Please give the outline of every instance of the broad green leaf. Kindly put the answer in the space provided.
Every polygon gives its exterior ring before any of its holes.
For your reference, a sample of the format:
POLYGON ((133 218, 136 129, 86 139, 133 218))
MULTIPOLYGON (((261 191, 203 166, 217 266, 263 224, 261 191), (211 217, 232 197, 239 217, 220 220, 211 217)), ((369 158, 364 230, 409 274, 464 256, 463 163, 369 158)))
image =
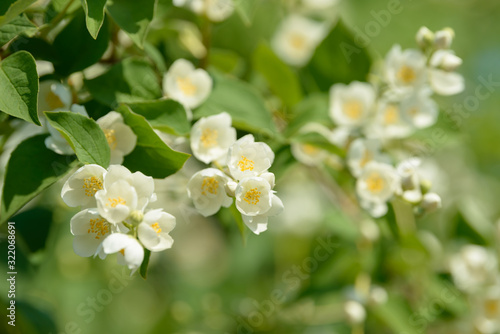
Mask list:
POLYGON ((57 62, 54 64, 56 72, 62 76, 67 76, 75 72, 80 71, 98 62, 108 47, 109 35, 108 25, 105 21, 99 35, 95 40, 88 34, 85 21, 85 15, 81 9, 74 17, 70 23, 57 35, 53 43, 53 47, 57 55, 57 62))
POLYGON ((131 103, 159 99, 162 95, 161 86, 160 88, 159 79, 153 69, 148 63, 138 59, 128 58, 113 67, 105 73, 94 79, 85 81, 85 85, 96 100, 109 106, 114 107, 119 103, 131 103))
POLYGON ((187 135, 190 131, 190 124, 187 118, 187 114, 185 108, 178 102, 171 100, 156 100, 158 101, 141 102, 128 105, 132 111, 140 115, 144 116, 153 127, 164 132, 180 135, 187 135))
POLYGON ((85 12, 86 16, 86 22, 87 28, 92 37, 96 39, 102 26, 104 21, 105 13, 106 0, 82 0, 82 6, 85 12))
POLYGON ((427 326, 427 321, 423 327, 415 326, 416 313, 411 314, 402 300, 391 296, 387 302, 371 309, 373 315, 390 328, 392 329, 391 333, 396 333, 413 334, 424 333, 424 331, 427 326))
POLYGON ((262 43, 257 47, 253 56, 253 64, 256 70, 264 76, 272 92, 278 96, 287 106, 292 106, 299 102, 302 98, 302 93, 299 81, 296 74, 292 71, 290 67, 283 63, 266 44, 262 43))
POLYGON ((25 10, 29 6, 37 0, 2 0, 2 2, 0 5, 0 26, 8 23, 13 20, 25 10))
POLYGON ((110 160, 110 149, 104 133, 95 121, 83 115, 70 112, 44 112, 50 124, 62 134, 68 141, 75 152, 79 161, 85 164, 97 164, 105 168, 108 167, 110 160))
POLYGON ((271 113, 265 105, 264 101, 255 88, 250 85, 235 78, 231 78, 227 76, 217 75, 215 77, 214 88, 208 99, 199 108, 194 111, 194 117, 197 118, 218 114, 224 111, 229 113, 232 117, 234 126, 243 130, 252 131, 263 133, 276 132, 276 130, 271 113))
POLYGON ((184 164, 190 155, 172 150, 160 139, 151 126, 144 117, 133 112, 126 105, 122 105, 117 110, 123 117, 126 124, 131 127, 134 132, 137 136, 137 143, 135 149, 130 154, 126 156, 123 164, 133 172, 140 171, 146 175, 161 179, 177 172, 184 164))
POLYGON ((24 14, 17 17, 13 20, 8 23, 0 27, 0 47, 4 45, 13 39, 20 34, 24 34, 28 36, 32 36, 37 30, 37 28, 24 14))
POLYGON ((140 270, 140 274, 145 280, 147 277, 147 273, 150 257, 151 253, 152 252, 145 248, 144 249, 144 258, 142 264, 141 262, 140 270))
POLYGON ((12 153, 6 168, 2 198, 0 220, 0 224, 4 223, 14 214, 38 194, 61 178, 72 169, 76 165, 73 157, 56 154, 52 151, 46 148, 44 141, 47 135, 39 135, 30 138, 21 143, 12 153))
POLYGON ((328 91, 332 84, 337 83, 348 83, 355 80, 362 81, 366 81, 371 65, 371 60, 367 50, 356 45, 353 35, 341 20, 340 20, 322 43, 317 48, 309 64, 306 68, 311 74, 317 86, 322 91, 328 91))
POLYGON ((143 0, 139 1, 135 0, 115 0, 110 2, 107 9, 109 14, 118 25, 122 29, 127 33, 134 42, 141 48, 143 48, 145 38, 149 29, 149 25, 153 18, 156 5, 156 0, 143 0))
POLYGON ((10 115, 20 118, 41 126, 37 113, 38 85, 38 77, 35 60, 27 51, 19 51, 5 59, 0 64, 0 110, 10 115))

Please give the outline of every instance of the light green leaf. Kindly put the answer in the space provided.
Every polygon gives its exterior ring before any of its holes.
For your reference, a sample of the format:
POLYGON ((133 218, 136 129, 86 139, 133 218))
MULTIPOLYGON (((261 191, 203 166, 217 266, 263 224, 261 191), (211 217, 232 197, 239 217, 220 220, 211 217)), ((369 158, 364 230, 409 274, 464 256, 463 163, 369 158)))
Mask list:
POLYGON ((291 68, 281 61, 266 44, 261 43, 254 52, 253 59, 253 65, 257 71, 263 75, 267 82, 272 92, 278 96, 287 106, 292 106, 299 102, 302 98, 302 93, 299 81, 296 74, 291 69, 291 68))
POLYGON ((0 64, 0 110, 10 115, 20 118, 41 126, 37 113, 38 85, 38 76, 35 61, 31 54, 25 51, 19 51, 5 59, 0 64))
POLYGON ((0 26, 8 23, 13 20, 25 10, 29 6, 37 0, 2 0, 2 2, 0 5, 0 26))
POLYGON ((128 58, 113 67, 105 73, 94 79, 85 81, 85 85, 96 100, 111 107, 115 107, 119 103, 131 103, 159 99, 162 95, 161 87, 156 73, 148 63, 138 59, 128 58))
POLYGON ((129 35, 133 42, 137 44, 141 48, 143 48, 145 38, 149 29, 149 25, 153 18, 156 5, 156 0, 143 0, 139 1, 135 0, 117 0, 110 2, 107 9, 109 14, 118 25, 122 29, 129 35))
POLYGON ((156 178, 164 178, 178 171, 184 164, 190 155, 172 150, 160 139, 151 126, 144 117, 133 112, 126 105, 122 105, 117 110, 123 117, 126 124, 131 127, 134 132, 137 136, 137 143, 135 149, 130 154, 126 156, 123 164, 133 172, 140 171, 146 175, 156 178))
POLYGON ((82 6, 85 12, 87 29, 93 38, 96 39, 102 26, 104 21, 105 13, 106 0, 82 0, 82 6))
POLYGON ((83 115, 70 112, 44 112, 50 124, 62 134, 68 141, 75 152, 79 161, 85 164, 97 164, 105 168, 108 167, 110 160, 110 149, 104 133, 95 121, 83 115))
POLYGON ((46 148, 44 141, 47 135, 40 135, 30 138, 21 143, 13 152, 7 165, 4 179, 4 183, 1 206, 0 225, 5 222, 34 197, 68 173, 76 164, 73 156, 66 156, 57 154, 46 148))
POLYGON ((234 126, 243 130, 269 134, 275 133, 276 129, 270 112, 265 105, 264 100, 254 88, 248 84, 237 79, 226 76, 216 75, 215 77, 214 88, 208 99, 199 108, 194 111, 194 117, 197 118, 218 114, 224 111, 229 113, 232 117, 234 126))
POLYGON ((31 37, 37 30, 37 28, 24 14, 17 17, 13 20, 6 24, 0 27, 0 47, 4 45, 13 39, 17 36, 21 34, 31 37))
POLYGON ((153 127, 164 132, 180 135, 187 135, 190 131, 190 124, 187 118, 187 114, 185 108, 178 102, 171 100, 156 100, 158 101, 141 102, 128 105, 132 111, 140 115, 144 116, 153 127))

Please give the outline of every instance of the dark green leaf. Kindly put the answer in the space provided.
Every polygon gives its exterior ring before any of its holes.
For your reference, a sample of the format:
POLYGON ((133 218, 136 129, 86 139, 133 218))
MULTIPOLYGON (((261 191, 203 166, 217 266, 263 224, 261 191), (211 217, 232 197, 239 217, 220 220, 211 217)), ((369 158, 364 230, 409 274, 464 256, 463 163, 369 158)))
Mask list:
POLYGON ((21 236, 31 252, 35 252, 45 248, 47 239, 53 219, 52 218, 53 215, 51 210, 41 207, 38 207, 22 212, 16 215, 9 220, 16 223, 16 235, 21 236))
POLYGON ((87 28, 92 37, 96 39, 98 35, 104 20, 105 14, 104 15, 105 10, 106 0, 82 0, 82 5, 86 15, 86 22, 87 28))
POLYGON ((28 52, 23 51, 19 51, 5 59, 0 64, 0 110, 6 113, 33 123, 41 126, 37 113, 38 83, 38 77, 35 60, 28 52))
POLYGON ((149 64, 141 60, 129 58, 114 66, 108 71, 102 75, 94 79, 85 81, 85 85, 96 100, 109 106, 114 107, 119 103, 131 103, 157 99, 161 97, 162 94, 158 79, 155 72, 149 64))
POLYGON ((126 156, 123 165, 133 172, 140 171, 146 175, 156 178, 164 178, 178 171, 190 156, 187 154, 175 151, 170 148, 160 139, 151 126, 144 117, 131 111, 128 106, 123 105, 116 110, 122 114, 125 123, 132 128, 137 137, 137 141, 136 148, 130 154, 126 156))
POLYGON ((150 257, 151 253, 152 252, 145 248, 144 249, 144 258, 142 264, 141 262, 140 270, 140 274, 145 280, 147 277, 147 273, 149 262, 150 257))
POLYGON ((108 167, 110 160, 110 149, 104 133, 95 121, 85 116, 76 113, 68 112, 44 112, 48 120, 53 127, 63 134, 68 141, 75 152, 79 161, 85 164, 97 164, 105 168, 108 167))
POLYGON ((2 3, 0 5, 0 27, 8 23, 13 20, 25 10, 29 6, 37 0, 2 0, 2 3))
POLYGON ((28 36, 32 36, 37 30, 36 26, 23 14, 17 17, 13 20, 6 24, 0 27, 0 47, 4 45, 13 39, 20 34, 24 34, 28 36))
POLYGON ((74 157, 56 154, 52 151, 47 149, 44 142, 46 135, 40 135, 30 138, 21 143, 13 152, 7 165, 4 181, 0 219, 0 224, 4 223, 15 213, 38 194, 61 178, 75 166, 74 157))

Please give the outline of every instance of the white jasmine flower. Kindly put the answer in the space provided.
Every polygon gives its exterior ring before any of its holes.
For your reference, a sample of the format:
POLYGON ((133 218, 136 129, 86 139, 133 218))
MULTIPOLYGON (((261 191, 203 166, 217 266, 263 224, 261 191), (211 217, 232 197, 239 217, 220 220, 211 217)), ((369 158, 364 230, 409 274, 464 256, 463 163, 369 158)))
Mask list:
POLYGON ((445 28, 445 29, 437 31, 435 34, 434 44, 437 48, 444 49, 448 49, 450 48, 454 38, 455 34, 452 28, 445 28))
POLYGON ((330 8, 340 3, 340 0, 302 0, 302 3, 306 8, 314 10, 325 10, 330 8))
POLYGON ((124 156, 130 154, 135 148, 137 141, 137 137, 130 127, 124 123, 123 117, 119 112, 112 111, 107 114, 96 121, 103 131, 106 137, 111 153, 110 164, 123 164, 124 156))
POLYGON ((418 173, 417 169, 421 164, 421 160, 417 158, 410 158, 403 161, 397 166, 397 171, 401 179, 402 195, 403 199, 411 203, 419 203, 422 199, 422 194, 420 186, 421 184, 421 179, 418 173))
POLYGON ((247 177, 258 176, 268 170, 271 166, 274 160, 274 153, 268 145, 262 142, 255 142, 253 135, 249 134, 236 141, 230 148, 228 154, 228 166, 231 174, 237 181, 247 177))
POLYGON ((277 55, 285 62, 291 65, 298 66, 303 66, 310 60, 316 48, 326 35, 326 28, 323 24, 298 15, 291 15, 284 19, 272 38, 271 43, 272 48, 277 55))
POLYGON ((191 132, 191 148, 196 158, 201 161, 208 164, 214 160, 224 165, 228 152, 229 148, 236 140, 236 130, 231 125, 231 117, 228 113, 224 112, 217 115, 202 118, 193 125, 191 132))
POLYGON ((79 206, 86 207, 95 207, 96 205, 95 197, 96 192, 103 189, 103 181, 106 170, 101 166, 93 164, 89 164, 80 168, 72 175, 68 179, 65 183, 62 189, 61 194, 62 199, 68 206, 73 207, 79 206))
POLYGON ((126 180, 119 180, 102 190, 99 190, 95 195, 97 202, 97 206, 99 214, 113 224, 121 223, 129 217, 131 213, 137 210, 138 197, 135 188, 130 185, 126 180))
POLYGON ((209 168, 198 172, 192 176, 187 186, 188 196, 192 199, 197 210, 205 217, 215 214, 222 207, 220 206, 229 207, 232 203, 232 199, 226 193, 225 186, 229 179, 224 173, 217 169, 213 168, 209 168))
POLYGON ((405 97, 401 103, 401 112, 406 121, 413 125, 415 127, 419 129, 429 127, 435 124, 439 115, 439 108, 436 102, 430 97, 432 93, 429 89, 423 88, 405 97))
POLYGON ((328 156, 328 152, 314 145, 305 143, 295 143, 295 142, 291 144, 291 151, 295 159, 300 162, 308 166, 317 166, 322 164, 328 156))
POLYGON ((495 281, 498 273, 498 264, 495 255, 489 250, 483 247, 476 245, 467 245, 461 248, 459 253, 453 256, 450 261, 450 269, 455 285, 460 289, 464 291, 471 292, 477 291, 478 289, 495 281))
POLYGON ((475 321, 475 326, 479 331, 481 333, 488 334, 492 334, 497 333, 500 329, 500 285, 497 285, 487 289, 480 297, 476 307, 478 311, 478 315, 475 321))
POLYGON ((403 138, 409 136, 414 131, 414 127, 412 125, 402 113, 400 102, 393 98, 382 98, 377 105, 377 110, 375 118, 373 121, 365 130, 367 137, 384 139, 397 138, 403 138))
POLYGON ((359 138, 354 140, 349 147, 347 154, 347 164, 349 167, 351 172, 354 176, 359 177, 367 164, 372 161, 383 162, 388 162, 388 157, 380 152, 380 142, 373 140, 367 140, 359 138))
POLYGON ((375 90, 371 84, 354 81, 348 85, 340 84, 333 85, 330 90, 330 107, 329 112, 332 119, 337 125, 351 127, 357 127, 363 125, 372 111, 375 99, 375 90))
POLYGON ((385 72, 387 80, 393 89, 405 91, 409 88, 417 88, 421 86, 425 83, 427 78, 426 58, 420 50, 408 49, 403 51, 400 45, 395 45, 389 52, 386 57, 385 64, 385 72))
POLYGON ((398 187, 399 179, 396 170, 390 165, 372 161, 367 164, 363 170, 356 183, 356 190, 363 208, 369 211, 372 216, 379 217, 385 214, 388 208, 386 202, 399 190, 398 187))
POLYGON ((420 204, 420 205, 424 210, 426 213, 430 213, 442 207, 441 197, 438 194, 430 192, 424 195, 420 204))
POLYGON ((163 78, 163 90, 165 95, 182 104, 189 109, 196 108, 207 99, 211 92, 213 83, 211 78, 205 70, 201 69, 195 69, 193 65, 188 61, 184 59, 177 59, 172 65, 163 78))
POLYGON ((38 105, 38 112, 59 110, 63 111, 67 111, 70 109, 72 102, 72 94, 69 88, 57 81, 53 80, 41 81, 39 86, 38 105))
POLYGON ((172 247, 174 241, 173 240, 169 233, 176 225, 176 218, 170 214, 165 212, 161 209, 157 209, 149 211, 145 214, 142 221, 138 227, 138 237, 142 244, 148 249, 153 252, 158 252, 172 247))
POLYGON ((110 235, 105 239, 102 244, 102 250, 105 254, 109 254, 118 253, 118 263, 126 266, 132 271, 131 274, 132 274, 139 268, 143 261, 144 257, 144 250, 141 244, 137 240, 137 239, 129 235, 120 233, 115 233, 110 235))
POLYGON ((353 324, 360 324, 364 322, 366 318, 366 311, 363 305, 357 301, 351 300, 347 301, 344 305, 344 311, 348 321, 353 324))
MULTIPOLYGON (((57 130, 48 122, 46 122, 47 128, 50 134, 50 136, 45 139, 45 144, 47 148, 53 151, 58 154, 65 155, 71 155, 75 154, 69 143, 67 141, 61 134, 58 130, 57 130)), ((88 117, 86 109, 82 105, 73 104, 69 109, 71 112, 83 115, 88 117)))
POLYGON ((232 0, 174 0, 173 4, 178 7, 187 6, 194 12, 199 15, 205 14, 211 21, 218 22, 222 21, 226 19, 231 16, 234 11, 234 5, 232 0))
POLYGON ((422 26, 418 31, 416 35, 416 40, 418 45, 423 49, 425 49, 433 44, 435 36, 433 32, 427 28, 428 27, 422 26))
POLYGON ((430 60, 430 65, 435 68, 439 68, 449 72, 455 70, 462 65, 462 60, 460 57, 456 56, 454 52, 450 50, 437 50, 432 56, 430 60))
POLYGON ((463 76, 453 71, 461 65, 462 60, 451 51, 447 50, 437 50, 430 59, 429 79, 432 89, 438 94, 447 96, 450 95, 454 95, 460 93, 465 89, 465 85, 463 76))

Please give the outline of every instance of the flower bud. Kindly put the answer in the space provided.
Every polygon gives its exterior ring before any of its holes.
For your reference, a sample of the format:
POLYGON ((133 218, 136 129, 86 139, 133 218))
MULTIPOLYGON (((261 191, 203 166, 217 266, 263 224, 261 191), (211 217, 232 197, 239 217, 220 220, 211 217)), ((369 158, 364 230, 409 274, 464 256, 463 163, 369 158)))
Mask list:
POLYGON ((434 44, 436 48, 441 49, 449 49, 452 43, 455 34, 452 28, 446 28, 445 29, 438 31, 435 33, 434 44))
POLYGON ((351 300, 352 301, 347 301, 344 305, 344 311, 349 322, 353 324, 359 324, 364 322, 366 318, 366 311, 364 307, 359 302, 351 300))
POLYGON ((130 213, 130 217, 133 221, 135 225, 139 224, 143 220, 144 216, 143 212, 140 210, 135 210, 130 213))
POLYGON ((431 193, 426 193, 423 197, 422 201, 419 205, 424 209, 426 213, 430 213, 436 210, 442 206, 440 205, 442 205, 440 196, 435 193, 429 192, 431 193))
POLYGON ((426 27, 424 26, 419 29, 419 30, 416 35, 416 41, 420 48, 425 49, 433 44, 435 37, 434 33, 426 27))

